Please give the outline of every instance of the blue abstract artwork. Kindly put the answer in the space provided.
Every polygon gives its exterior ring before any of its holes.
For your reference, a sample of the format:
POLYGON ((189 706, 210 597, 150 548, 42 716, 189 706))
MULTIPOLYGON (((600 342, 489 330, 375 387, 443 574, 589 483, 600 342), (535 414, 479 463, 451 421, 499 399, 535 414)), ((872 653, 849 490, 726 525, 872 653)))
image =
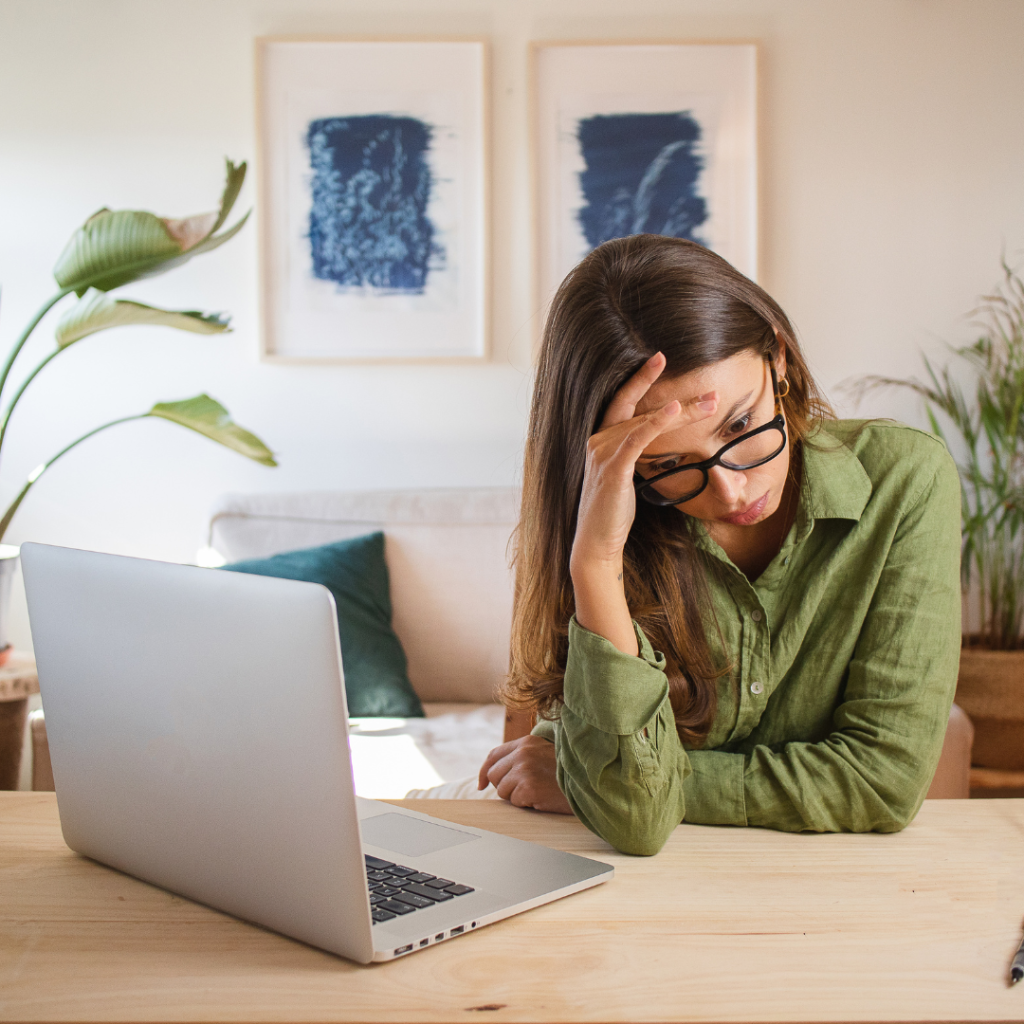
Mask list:
POLYGON ((442 268, 446 254, 427 212, 433 183, 428 157, 432 135, 431 126, 413 117, 385 114, 322 118, 309 122, 306 138, 312 174, 308 234, 313 276, 336 283, 342 290, 367 288, 389 293, 422 295, 431 270, 442 268))
POLYGON ((594 115, 577 121, 577 138, 585 166, 579 177, 584 203, 577 213, 578 222, 591 249, 610 239, 646 232, 684 238, 706 244, 698 231, 709 217, 707 201, 699 194, 698 182, 705 163, 700 155, 701 125, 689 112, 670 113, 634 113, 594 115))

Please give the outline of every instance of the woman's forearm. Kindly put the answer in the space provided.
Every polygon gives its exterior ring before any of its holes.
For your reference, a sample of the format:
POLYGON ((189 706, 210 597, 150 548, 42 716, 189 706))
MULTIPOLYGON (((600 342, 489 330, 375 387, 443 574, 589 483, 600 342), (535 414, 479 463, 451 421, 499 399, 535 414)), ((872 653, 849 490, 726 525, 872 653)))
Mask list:
POLYGON ((677 735, 664 672, 664 658, 653 650, 641 631, 633 635, 641 647, 638 657, 626 655, 604 638, 571 621, 563 705, 554 724, 558 784, 576 815, 586 826, 623 852, 649 855, 656 852, 686 813, 682 785, 691 768, 677 735))
POLYGON ((635 657, 639 652, 623 587, 623 552, 635 517, 636 501, 633 482, 636 464, 645 447, 667 430, 710 418, 717 410, 717 393, 707 393, 683 407, 678 400, 638 416, 635 409, 667 365, 663 353, 656 353, 616 392, 597 431, 589 438, 570 567, 577 621, 587 629, 611 642, 621 652, 635 657))
POLYGON ((622 563, 612 564, 581 560, 570 568, 575 598, 575 613, 577 622, 587 630, 605 638, 620 651, 631 656, 637 656, 639 651, 630 613, 624 594, 622 563))

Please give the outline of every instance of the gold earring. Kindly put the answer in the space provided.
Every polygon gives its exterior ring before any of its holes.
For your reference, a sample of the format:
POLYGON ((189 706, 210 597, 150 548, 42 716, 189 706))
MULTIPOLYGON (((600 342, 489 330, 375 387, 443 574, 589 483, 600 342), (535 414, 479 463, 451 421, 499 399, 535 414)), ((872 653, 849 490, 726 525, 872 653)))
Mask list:
POLYGON ((790 388, 789 381, 785 378, 783 378, 778 381, 778 398, 784 398, 789 394, 790 388))

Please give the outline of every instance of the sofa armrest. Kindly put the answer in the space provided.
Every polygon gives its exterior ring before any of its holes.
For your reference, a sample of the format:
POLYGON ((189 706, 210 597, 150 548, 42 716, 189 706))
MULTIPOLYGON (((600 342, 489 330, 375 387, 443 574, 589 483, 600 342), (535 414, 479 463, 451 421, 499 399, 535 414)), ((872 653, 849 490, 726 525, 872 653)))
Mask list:
POLYGON ((970 794, 971 755, 974 733, 973 725, 964 711, 954 703, 951 708, 947 729, 939 762, 927 795, 928 799, 968 798, 970 794))

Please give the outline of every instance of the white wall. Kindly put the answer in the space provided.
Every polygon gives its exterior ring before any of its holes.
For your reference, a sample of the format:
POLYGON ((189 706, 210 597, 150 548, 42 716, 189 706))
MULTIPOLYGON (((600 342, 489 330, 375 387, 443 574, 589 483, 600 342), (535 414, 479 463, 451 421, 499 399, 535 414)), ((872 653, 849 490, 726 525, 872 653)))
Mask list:
MULTIPOLYGON (((532 292, 526 44, 532 39, 757 39, 761 44, 761 280, 793 317, 815 370, 828 390, 850 375, 881 371, 904 375, 918 369, 918 353, 971 335, 963 316, 997 279, 1000 250, 1019 256, 1024 248, 1024 3, 1003 0, 362 0, 0 0, 0 349, 8 349, 21 326, 53 289, 50 269, 72 230, 100 205, 149 208, 168 216, 208 210, 219 194, 222 156, 253 157, 253 36, 280 33, 486 36, 493 43, 493 360, 484 366, 278 367, 258 362, 256 231, 248 226, 236 242, 170 275, 127 289, 124 294, 170 306, 231 311, 236 330, 225 338, 198 338, 158 329, 126 329, 85 341, 61 357, 26 393, 3 454, 0 500, 11 495, 29 470, 62 444, 100 421, 207 389, 279 453, 281 468, 269 471, 164 423, 127 425, 89 442, 43 478, 18 515, 8 541, 37 540, 188 561, 203 542, 207 508, 220 491, 511 483, 517 475, 530 387, 530 347, 537 319, 532 292)), ((920 422, 919 411, 897 395, 878 395, 864 410, 920 422)), ((23 362, 27 368, 53 344, 42 329, 23 362)), ((30 641, 19 598, 14 640, 25 648, 30 641)), ((250 182, 240 206, 255 200, 250 182)))

